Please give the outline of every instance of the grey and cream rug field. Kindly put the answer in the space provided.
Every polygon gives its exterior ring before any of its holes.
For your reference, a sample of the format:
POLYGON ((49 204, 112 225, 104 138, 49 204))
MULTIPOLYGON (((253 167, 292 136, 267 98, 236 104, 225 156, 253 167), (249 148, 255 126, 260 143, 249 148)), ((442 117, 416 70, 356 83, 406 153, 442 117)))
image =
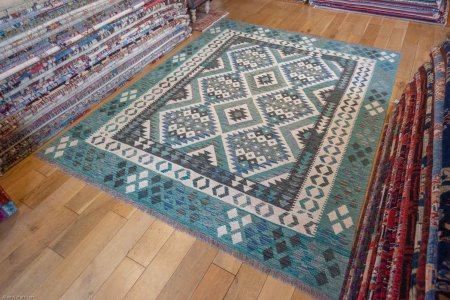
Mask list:
POLYGON ((103 106, 42 151, 41 156, 68 171, 172 223, 309 292, 319 298, 337 298, 343 283, 378 141, 384 120, 399 59, 398 53, 354 45, 226 20, 222 20, 119 96, 103 106))

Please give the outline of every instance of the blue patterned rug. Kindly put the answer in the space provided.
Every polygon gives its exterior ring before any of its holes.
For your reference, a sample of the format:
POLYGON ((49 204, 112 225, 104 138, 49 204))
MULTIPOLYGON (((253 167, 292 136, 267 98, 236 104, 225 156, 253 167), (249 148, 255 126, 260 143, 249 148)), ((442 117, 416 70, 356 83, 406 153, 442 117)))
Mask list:
POLYGON ((77 125, 41 152, 41 156, 74 175, 81 177, 122 199, 130 202, 216 245, 320 298, 337 298, 343 282, 375 152, 388 104, 399 59, 398 53, 354 45, 226 20, 222 20, 138 82, 77 125))

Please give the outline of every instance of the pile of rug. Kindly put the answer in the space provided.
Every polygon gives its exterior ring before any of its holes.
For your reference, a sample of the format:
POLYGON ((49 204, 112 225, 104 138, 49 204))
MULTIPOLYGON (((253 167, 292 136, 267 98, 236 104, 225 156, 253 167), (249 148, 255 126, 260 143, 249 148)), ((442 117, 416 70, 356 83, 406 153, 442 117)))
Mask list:
POLYGON ((425 22, 446 24, 447 21, 448 5, 446 0, 365 0, 310 0, 310 4, 316 7, 326 8, 372 14, 383 16, 401 18, 425 22))
POLYGON ((6 193, 0 185, 0 222, 8 218, 14 214, 17 210, 16 206, 14 204, 6 193))
POLYGON ((358 221, 368 183, 376 145, 380 136, 400 56, 395 52, 354 45, 223 19, 120 95, 107 103, 40 152, 40 156, 73 175, 80 177, 119 198, 143 209, 231 253, 273 275, 282 278, 318 298, 336 298, 343 284, 358 221))
POLYGON ((82 114, 94 104, 122 85, 137 72, 169 51, 190 35, 189 20, 184 2, 180 0, 84 0, 78 1, 66 0, 64 1, 49 1, 22 6, 18 12, 12 12, 0 19, 0 172, 4 171, 22 158, 26 156, 82 114))
POLYGON ((364 213, 360 224, 343 296, 350 299, 385 299, 387 295, 391 299, 448 299, 450 295, 450 68, 450 42, 446 41, 440 48, 434 49, 431 54, 432 61, 423 65, 415 75, 413 81, 408 84, 404 93, 396 105, 386 125, 364 213))

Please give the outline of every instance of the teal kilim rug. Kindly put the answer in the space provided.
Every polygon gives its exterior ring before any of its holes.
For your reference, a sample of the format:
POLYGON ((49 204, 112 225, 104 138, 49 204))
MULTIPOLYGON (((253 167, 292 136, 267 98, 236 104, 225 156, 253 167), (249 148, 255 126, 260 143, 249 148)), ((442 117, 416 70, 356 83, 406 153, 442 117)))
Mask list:
POLYGON ((369 177, 399 60, 399 53, 359 46, 226 20, 218 23, 123 93, 104 105, 41 152, 41 156, 64 169, 145 210, 229 252, 277 277, 287 281, 319 298, 337 298, 342 286, 369 177))

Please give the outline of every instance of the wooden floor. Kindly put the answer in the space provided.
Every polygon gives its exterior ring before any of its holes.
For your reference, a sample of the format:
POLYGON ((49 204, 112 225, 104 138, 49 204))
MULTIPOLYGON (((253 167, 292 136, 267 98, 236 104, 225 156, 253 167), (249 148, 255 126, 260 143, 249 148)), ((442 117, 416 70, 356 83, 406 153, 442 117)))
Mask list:
MULTIPOLYGON (((126 204, 121 203, 86 183, 69 176, 31 156, 9 171, 5 176, 0 178, 0 183, 17 203, 19 212, 16 216, 0 225, 0 295, 23 296, 33 296, 37 299, 123 299, 256 299, 309 299, 308 295, 259 271, 244 263, 126 204)), ((214 0, 213 7, 228 10, 232 19, 354 43, 400 51, 402 56, 393 97, 398 97, 405 83, 424 61, 428 60, 429 49, 444 40, 450 30, 445 27, 370 16, 315 9, 305 5, 273 0, 214 0)), ((149 65, 137 78, 154 67, 149 65)))

